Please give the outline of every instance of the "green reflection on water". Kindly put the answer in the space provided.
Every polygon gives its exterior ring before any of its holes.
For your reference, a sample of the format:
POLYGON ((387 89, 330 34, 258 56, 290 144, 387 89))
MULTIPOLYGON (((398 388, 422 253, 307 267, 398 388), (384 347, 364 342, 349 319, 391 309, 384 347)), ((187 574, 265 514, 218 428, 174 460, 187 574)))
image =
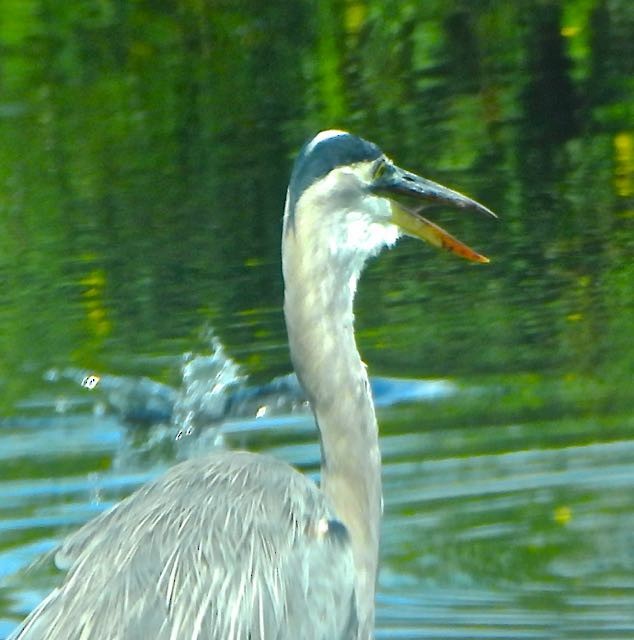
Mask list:
MULTIPOLYGON (((255 350, 258 336, 276 344, 284 341, 280 314, 281 286, 278 266, 279 224, 290 159, 298 144, 318 126, 346 126, 379 141, 399 162, 479 197, 502 215, 498 226, 478 220, 449 220, 449 226, 494 258, 491 267, 477 270, 411 245, 381 259, 372 269, 359 302, 363 345, 391 370, 397 361, 416 375, 516 371, 600 371, 628 375, 632 322, 631 231, 633 85, 621 51, 634 18, 630 6, 574 2, 496 6, 450 3, 358 4, 323 3, 317 15, 301 4, 292 15, 273 2, 265 12, 249 12, 249 3, 230 8, 176 3, 166 10, 106 3, 87 12, 70 2, 62 9, 34 1, 28 14, 14 2, 4 14, 9 52, 2 62, 6 79, 0 169, 3 178, 2 255, 2 371, 6 408, 26 391, 15 375, 27 359, 34 368, 54 361, 83 363, 106 360, 116 351, 150 352, 209 323, 237 350, 255 350), (248 324, 235 319, 245 309, 265 309, 248 324), (98 289, 86 283, 98 277, 98 289)), ((280 350, 258 365, 267 372, 287 367, 280 350)))

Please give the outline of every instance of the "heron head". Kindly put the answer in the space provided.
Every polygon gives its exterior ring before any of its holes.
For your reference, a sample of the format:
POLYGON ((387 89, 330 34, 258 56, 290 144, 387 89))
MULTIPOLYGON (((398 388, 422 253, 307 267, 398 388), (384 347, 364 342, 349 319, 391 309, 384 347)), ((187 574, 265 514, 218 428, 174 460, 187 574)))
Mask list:
POLYGON ((336 230, 329 233, 332 242, 344 248, 369 254, 387 244, 392 244, 401 233, 416 237, 474 262, 484 263, 490 261, 422 215, 427 207, 440 205, 456 209, 469 210, 496 217, 489 209, 472 199, 453 190, 398 167, 373 143, 343 131, 331 130, 321 132, 304 146, 295 163, 288 190, 285 217, 285 227, 293 226, 299 216, 309 217, 321 227, 337 226, 336 230))

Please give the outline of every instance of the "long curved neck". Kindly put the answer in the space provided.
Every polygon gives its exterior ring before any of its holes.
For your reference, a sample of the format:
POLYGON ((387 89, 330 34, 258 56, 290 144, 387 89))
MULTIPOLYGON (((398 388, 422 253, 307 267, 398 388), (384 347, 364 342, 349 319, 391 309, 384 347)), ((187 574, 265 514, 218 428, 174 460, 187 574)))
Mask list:
POLYGON ((325 235, 329 230, 311 220, 296 219, 285 226, 283 241, 283 264, 285 283, 285 314, 293 364, 312 406, 321 436, 322 454, 321 487, 350 533, 355 560, 357 605, 360 628, 359 638, 371 638, 374 625, 374 602, 378 557, 380 521, 382 509, 381 466, 377 424, 367 374, 356 347, 353 328, 353 300, 356 281, 363 263, 363 257, 351 260, 349 256, 335 256, 325 235))

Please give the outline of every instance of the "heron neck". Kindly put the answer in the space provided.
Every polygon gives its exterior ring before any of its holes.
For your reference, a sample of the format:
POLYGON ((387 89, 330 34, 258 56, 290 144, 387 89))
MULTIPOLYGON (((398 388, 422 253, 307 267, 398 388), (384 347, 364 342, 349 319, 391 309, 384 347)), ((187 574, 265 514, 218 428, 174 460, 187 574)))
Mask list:
POLYGON ((285 283, 285 313, 292 360, 299 379, 310 401, 321 436, 321 487, 350 533, 357 574, 356 589, 361 638, 371 638, 374 621, 374 602, 378 557, 380 520, 382 510, 381 467, 377 424, 366 370, 356 347, 353 326, 353 302, 356 280, 362 265, 361 260, 356 267, 350 261, 333 258, 326 242, 321 242, 314 229, 308 230, 296 225, 284 232, 283 259, 285 283))

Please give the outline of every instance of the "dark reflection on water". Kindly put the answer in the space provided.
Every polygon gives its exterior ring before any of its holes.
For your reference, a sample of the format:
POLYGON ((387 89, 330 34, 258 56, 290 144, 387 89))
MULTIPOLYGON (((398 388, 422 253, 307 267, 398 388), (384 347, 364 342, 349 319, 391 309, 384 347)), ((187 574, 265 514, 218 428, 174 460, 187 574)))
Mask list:
MULTIPOLYGON (((634 162, 634 4, 598 0, 537 3, 371 2, 267 3, 100 3, 93 7, 33 0, 2 5, 0 121, 0 638, 55 585, 58 577, 47 564, 24 570, 61 536, 212 438, 174 443, 171 428, 131 434, 114 416, 93 415, 83 389, 47 386, 42 377, 50 367, 75 367, 135 376, 145 375, 176 386, 179 358, 187 351, 204 351, 211 328, 253 381, 261 383, 290 370, 282 318, 279 255, 280 219, 291 158, 304 139, 322 127, 347 127, 378 142, 398 163, 477 197, 500 214, 499 224, 440 212, 430 215, 493 259, 487 268, 475 268, 408 240, 370 265, 360 289, 357 307, 359 346, 374 375, 443 377, 458 385, 459 393, 432 401, 391 404, 381 409, 386 499, 377 635, 382 638, 630 638, 634 636, 634 426, 633 422, 634 236, 632 229, 634 162)), ((319 453, 307 418, 294 414, 228 424, 227 444, 271 451, 314 474, 319 453)))

